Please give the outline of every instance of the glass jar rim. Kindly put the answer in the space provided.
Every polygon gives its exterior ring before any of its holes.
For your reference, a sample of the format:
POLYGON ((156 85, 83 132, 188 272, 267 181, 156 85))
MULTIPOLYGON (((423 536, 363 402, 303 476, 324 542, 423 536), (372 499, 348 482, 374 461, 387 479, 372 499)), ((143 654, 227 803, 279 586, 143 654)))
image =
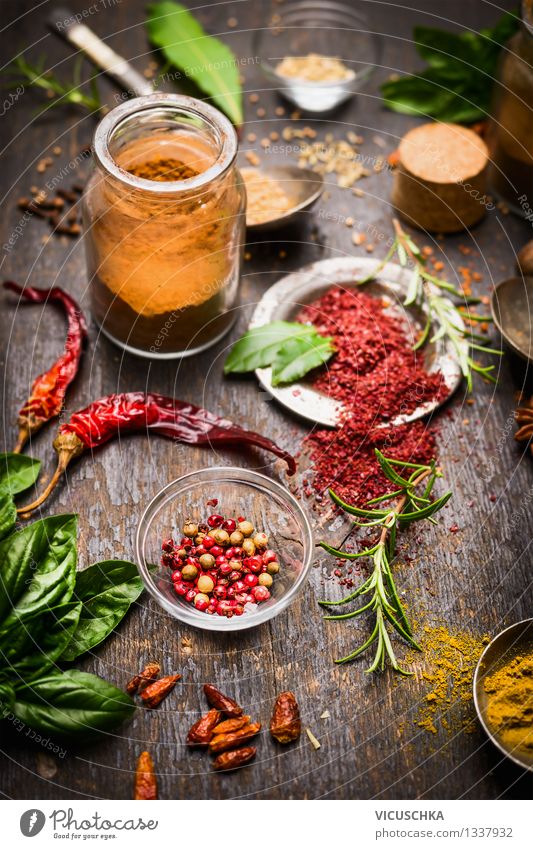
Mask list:
POLYGON ((202 187, 220 176, 231 167, 236 158, 238 142, 235 130, 229 119, 214 107, 200 100, 185 95, 156 93, 130 99, 111 110, 100 122, 95 131, 93 141, 93 154, 96 162, 108 173, 124 184, 134 189, 155 194, 175 195, 202 187), (114 133, 122 122, 136 114, 166 108, 199 118, 210 126, 216 133, 220 142, 220 149, 216 160, 204 171, 195 176, 178 181, 154 181, 136 176, 119 166, 110 152, 110 143, 114 133))

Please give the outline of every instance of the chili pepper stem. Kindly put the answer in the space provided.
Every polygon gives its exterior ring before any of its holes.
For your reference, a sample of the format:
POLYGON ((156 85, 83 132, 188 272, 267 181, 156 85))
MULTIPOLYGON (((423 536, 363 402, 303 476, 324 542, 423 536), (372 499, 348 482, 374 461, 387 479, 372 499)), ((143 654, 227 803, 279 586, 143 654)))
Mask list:
POLYGON ((22 428, 19 431, 16 445, 13 449, 13 453, 17 454, 21 453, 27 441, 29 436, 29 432, 22 428))
POLYGON ((54 447, 58 455, 58 465, 50 481, 45 489, 37 499, 30 504, 17 509, 17 513, 21 514, 22 518, 28 518, 32 511, 44 503, 53 490, 66 469, 71 460, 80 455, 83 451, 85 446, 79 438, 73 433, 68 432, 59 435, 54 442, 54 447))

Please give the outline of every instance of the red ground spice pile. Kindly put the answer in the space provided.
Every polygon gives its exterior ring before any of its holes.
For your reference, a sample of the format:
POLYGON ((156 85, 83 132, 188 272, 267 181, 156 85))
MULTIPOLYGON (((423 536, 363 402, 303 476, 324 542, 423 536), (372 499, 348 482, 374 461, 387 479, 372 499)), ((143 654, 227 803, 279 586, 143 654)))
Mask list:
POLYGON ((425 422, 418 421, 410 424, 382 429, 378 427, 402 413, 412 412, 420 403, 446 396, 446 388, 441 373, 428 374, 424 367, 422 353, 413 351, 406 327, 399 316, 386 310, 388 304, 378 297, 357 290, 334 287, 299 313, 298 321, 312 323, 320 333, 334 337, 337 353, 312 383, 315 388, 343 402, 347 412, 342 426, 336 430, 322 429, 314 431, 304 440, 312 462, 313 480, 304 482, 305 495, 311 496, 313 490, 320 495, 331 486, 343 499, 361 506, 370 499, 385 492, 391 486, 382 475, 374 455, 374 448, 378 447, 387 456, 412 462, 427 462, 435 456, 435 436, 425 422))

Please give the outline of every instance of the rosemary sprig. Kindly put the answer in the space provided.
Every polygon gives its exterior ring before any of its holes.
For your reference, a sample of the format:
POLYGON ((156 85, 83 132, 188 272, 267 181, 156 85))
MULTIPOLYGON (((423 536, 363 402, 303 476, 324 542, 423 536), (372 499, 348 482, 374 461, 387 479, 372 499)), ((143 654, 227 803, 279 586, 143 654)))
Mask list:
POLYGON ((472 352, 480 352, 503 356, 503 351, 490 348, 490 341, 475 333, 464 323, 465 318, 471 322, 489 322, 493 319, 489 316, 472 314, 467 307, 480 302, 477 298, 465 296, 452 284, 433 275, 427 270, 425 257, 410 236, 405 233, 397 219, 393 219, 395 239, 386 256, 369 275, 359 282, 361 285, 375 279, 395 254, 401 267, 406 267, 410 264, 413 268, 403 306, 416 305, 425 310, 427 316, 425 325, 413 349, 418 350, 428 342, 433 343, 444 337, 448 339, 456 354, 462 374, 466 379, 468 390, 472 390, 473 376, 474 372, 495 383, 497 379, 490 373, 495 369, 494 365, 484 367, 475 360, 472 352), (461 299, 467 311, 463 311, 451 301, 448 294, 461 299), (431 325, 436 323, 437 329, 434 335, 430 338, 431 325))
POLYGON ((371 610, 375 617, 375 624, 368 639, 347 656, 339 659, 335 663, 344 663, 355 659, 373 644, 377 643, 374 659, 367 672, 373 672, 384 669, 387 657, 394 670, 404 675, 412 674, 401 667, 396 657, 388 630, 387 623, 413 648, 421 650, 413 635, 413 631, 399 597, 392 571, 396 548, 397 531, 416 521, 425 519, 436 521, 431 517, 446 504, 452 493, 448 492, 433 501, 430 497, 436 480, 442 475, 433 462, 428 465, 418 464, 387 458, 376 448, 376 457, 383 473, 394 486, 394 490, 368 502, 366 508, 359 508, 346 503, 330 489, 329 494, 333 501, 347 513, 367 521, 354 523, 361 527, 372 527, 381 528, 379 538, 375 544, 357 553, 347 552, 333 548, 324 542, 318 544, 333 556, 351 560, 361 557, 370 557, 373 567, 371 574, 356 590, 340 601, 320 601, 321 606, 330 607, 341 606, 361 597, 368 597, 364 604, 347 613, 325 616, 325 620, 341 620, 353 618, 371 610), (385 504, 380 507, 370 507, 374 504, 385 504), (392 506, 386 505, 394 500, 392 506))
POLYGON ((29 63, 23 55, 19 55, 5 71, 10 74, 18 74, 20 78, 10 80, 8 85, 27 85, 42 89, 55 95, 38 112, 43 112, 54 106, 69 103, 85 109, 92 113, 100 110, 102 105, 96 82, 96 76, 90 78, 90 95, 82 90, 81 68, 84 57, 79 57, 75 65, 72 80, 63 82, 50 71, 45 71, 45 60, 43 56, 36 64, 29 63))

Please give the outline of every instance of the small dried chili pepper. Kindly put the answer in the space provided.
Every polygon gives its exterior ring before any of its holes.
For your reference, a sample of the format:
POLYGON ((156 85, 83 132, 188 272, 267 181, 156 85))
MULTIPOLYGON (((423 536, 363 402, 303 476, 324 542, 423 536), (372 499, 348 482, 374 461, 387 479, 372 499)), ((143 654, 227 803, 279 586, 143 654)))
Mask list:
POLYGON ((30 397, 21 409, 18 416, 19 434, 14 452, 19 453, 30 436, 37 432, 44 424, 61 413, 67 390, 77 373, 84 341, 87 336, 87 328, 84 316, 75 300, 59 287, 44 289, 29 287, 24 288, 13 282, 7 280, 3 285, 7 289, 16 293, 26 300, 36 303, 55 303, 61 305, 67 315, 68 323, 67 335, 63 353, 48 370, 37 377, 33 383, 30 397))
POLYGON ((226 771, 236 769, 249 763, 255 756, 257 751, 255 747, 250 746, 231 751, 225 752, 219 755, 213 762, 214 769, 220 771, 226 771))
POLYGON ((134 695, 145 689, 151 682, 155 681, 161 670, 159 662, 149 662, 144 668, 141 673, 137 674, 130 680, 126 686, 126 692, 130 695, 134 695))
POLYGON ((148 708, 156 708, 163 700, 174 688, 177 682, 181 679, 181 674, 164 677, 150 684, 142 691, 140 695, 144 705, 148 708))
POLYGON ((217 725, 213 730, 213 735, 229 733, 237 731, 250 722, 250 715, 245 715, 240 717, 225 720, 217 725))
POLYGON ((144 750, 139 757, 135 774, 134 797, 135 800, 157 800, 158 796, 157 791, 157 781, 152 758, 148 752, 144 750))
POLYGON ((215 754, 225 751, 230 750, 251 739, 258 734, 261 728, 261 722, 251 723, 232 733, 220 734, 216 735, 209 743, 209 749, 210 753, 215 754))
POLYGON ((280 693, 276 700, 270 724, 270 732, 276 741, 282 744, 286 744, 295 741, 300 737, 301 731, 301 724, 299 708, 295 695, 290 691, 280 693))
POLYGON ((243 708, 235 701, 222 693, 212 684, 204 684, 204 692, 209 705, 221 711, 229 718, 235 718, 241 716, 243 713, 243 708))
POLYGON ((216 444, 241 445, 245 444, 258 446, 285 460, 289 468, 289 474, 294 474, 296 467, 294 458, 266 437, 243 428, 202 408, 170 397, 137 392, 110 395, 98 400, 86 408, 73 414, 69 422, 61 425, 58 435, 53 444, 58 456, 58 466, 49 484, 39 498, 31 504, 18 511, 26 514, 44 502, 72 459, 83 453, 87 449, 94 450, 118 435, 141 431, 157 434, 185 443, 197 445, 211 445, 216 444))
POLYGON ((219 722, 222 714, 216 709, 211 709, 195 723, 189 730, 186 740, 189 745, 200 746, 207 746, 213 735, 213 730, 219 722))

